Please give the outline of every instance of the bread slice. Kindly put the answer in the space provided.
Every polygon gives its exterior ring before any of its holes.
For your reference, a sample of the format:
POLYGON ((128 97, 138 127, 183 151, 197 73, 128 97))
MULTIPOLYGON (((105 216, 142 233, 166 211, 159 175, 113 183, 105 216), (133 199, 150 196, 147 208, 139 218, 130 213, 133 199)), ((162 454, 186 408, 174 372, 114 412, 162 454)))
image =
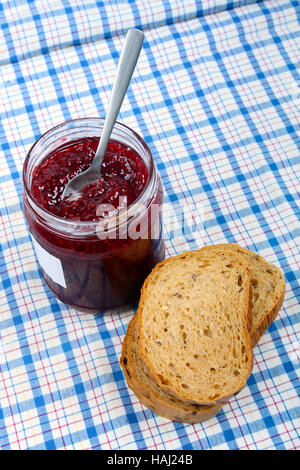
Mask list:
POLYGON ((173 421, 177 421, 194 424, 199 423, 216 415, 222 408, 223 404, 219 404, 212 406, 198 406, 189 404, 181 401, 169 395, 159 388, 157 384, 152 379, 147 376, 144 366, 139 356, 138 350, 137 331, 137 314, 135 314, 129 324, 123 344, 120 363, 124 372, 128 386, 131 388, 139 400, 148 408, 158 415, 173 421))
POLYGON ((169 258, 156 266, 143 285, 138 311, 138 342, 139 354, 146 368, 147 373, 163 391, 187 403, 199 405, 212 405, 225 402, 244 387, 253 367, 253 359, 248 329, 251 316, 251 286, 248 266, 243 257, 227 247, 209 246, 196 251, 183 253, 175 257, 169 258))
MULTIPOLYGON (((210 406, 196 406, 180 401, 161 390, 154 381, 147 376, 142 362, 138 354, 136 325, 137 321, 137 315, 135 315, 129 325, 123 344, 121 363, 128 385, 143 404, 157 414, 173 421, 179 421, 187 423, 199 423, 217 414, 221 408, 222 404, 210 406)), ((225 245, 215 245, 216 249, 229 248, 242 255, 250 267, 250 276, 253 292, 252 298, 253 304, 252 312, 253 319, 250 331, 252 345, 254 346, 277 315, 282 305, 285 291, 285 284, 283 275, 280 269, 270 264, 259 255, 236 244, 229 244, 225 245)))
POLYGON ((269 263, 261 256, 251 251, 236 244, 222 245, 215 245, 221 247, 227 247, 242 255, 249 266, 250 270, 250 276, 252 287, 252 322, 250 330, 250 334, 252 347, 254 347, 270 325, 275 319, 282 305, 285 292, 285 283, 283 274, 281 270, 275 266, 269 263))

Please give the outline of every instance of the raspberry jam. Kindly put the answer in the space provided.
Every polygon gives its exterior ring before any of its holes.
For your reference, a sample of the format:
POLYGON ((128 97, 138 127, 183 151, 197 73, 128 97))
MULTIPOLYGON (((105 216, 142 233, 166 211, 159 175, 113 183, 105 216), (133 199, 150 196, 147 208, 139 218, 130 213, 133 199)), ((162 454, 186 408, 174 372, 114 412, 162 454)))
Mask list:
MULTIPOLYGON (((88 168, 95 154, 101 132, 103 119, 86 118, 67 122, 50 130, 35 143, 26 158, 23 171, 23 207, 43 277, 47 285, 59 299, 77 309, 94 313, 127 306, 138 300, 142 283, 156 263, 164 259, 164 244, 162 236, 162 224, 160 208, 162 204, 162 185, 150 152, 144 141, 133 131, 120 123, 116 123, 103 161, 100 179, 84 188, 80 198, 67 198, 62 201, 61 196, 67 182, 76 175, 88 168), (116 222, 108 236, 98 224, 106 218, 97 212, 97 207, 102 203, 111 205, 116 222), (126 196, 128 208, 132 210, 128 224, 129 229, 125 237, 120 235, 124 228, 117 215, 122 213, 119 196, 126 196), (137 204, 142 204, 142 208, 136 210, 137 204)), ((106 221, 112 220, 110 212, 106 221)))
POLYGON ((101 217, 96 215, 98 204, 111 204, 115 209, 119 210, 119 196, 127 196, 127 205, 132 204, 141 193, 147 183, 147 170, 142 160, 133 149, 119 142, 109 141, 101 169, 101 175, 97 182, 87 185, 82 191, 81 197, 75 199, 69 196, 62 201, 61 197, 67 183, 75 176, 89 168, 93 160, 99 141, 99 137, 92 137, 69 142, 50 153, 35 169, 32 182, 32 191, 34 199, 45 209, 60 217, 68 219, 83 221, 96 221, 101 217))

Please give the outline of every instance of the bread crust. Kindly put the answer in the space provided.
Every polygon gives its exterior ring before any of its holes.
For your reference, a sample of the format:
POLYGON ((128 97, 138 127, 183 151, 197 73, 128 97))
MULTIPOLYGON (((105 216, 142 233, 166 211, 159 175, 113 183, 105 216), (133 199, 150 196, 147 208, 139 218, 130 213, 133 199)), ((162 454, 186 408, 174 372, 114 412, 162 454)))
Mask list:
POLYGON ((179 400, 173 399, 163 392, 160 394, 156 392, 154 387, 150 388, 139 379, 136 373, 137 364, 132 362, 132 358, 129 352, 132 347, 133 336, 137 321, 137 315, 136 313, 129 323, 123 343, 120 363, 125 375, 126 381, 129 387, 135 394, 142 404, 158 415, 173 421, 177 421, 185 423, 194 424, 202 422, 216 415, 222 408, 223 404, 211 406, 202 406, 198 407, 181 402, 179 400), (161 394, 165 394, 163 399, 161 394))
MULTIPOLYGON (((168 394, 180 400, 196 406, 202 405, 209 406, 228 402, 231 398, 245 387, 247 381, 251 374, 253 366, 253 355, 248 328, 251 323, 251 309, 249 309, 250 302, 251 288, 249 268, 242 255, 234 253, 233 250, 229 250, 233 258, 236 257, 247 274, 247 278, 244 284, 244 288, 247 293, 247 299, 241 320, 242 329, 244 333, 244 341, 247 354, 249 359, 247 372, 241 382, 240 386, 233 390, 230 394, 222 395, 216 400, 205 400, 201 401, 195 400, 186 393, 185 396, 178 393, 174 388, 163 383, 158 373, 153 368, 149 360, 143 344, 144 334, 143 335, 142 311, 147 293, 148 286, 156 272, 160 268, 170 262, 171 257, 163 261, 155 267, 145 281, 141 291, 141 296, 138 308, 138 344, 140 357, 144 364, 148 376, 157 383, 160 388, 168 394)), ((206 254, 221 253, 228 249, 226 245, 211 245, 203 247, 196 252, 206 254)), ((173 258, 179 259, 188 255, 193 255, 194 251, 189 251, 180 254, 173 258)))
POLYGON ((271 324, 276 318, 282 306, 284 299, 285 293, 285 289, 284 289, 281 294, 281 295, 276 304, 268 313, 262 320, 258 326, 255 330, 252 330, 251 339, 251 344, 252 348, 254 348, 271 324))
POLYGON ((176 421, 189 424, 197 424, 216 416, 221 409, 223 405, 218 405, 212 406, 207 408, 207 411, 199 413, 195 415, 191 414, 190 415, 186 414, 183 417, 180 412, 175 415, 172 410, 164 404, 157 404, 135 390, 134 385, 130 386, 128 382, 129 386, 142 404, 156 414, 172 421, 176 421))
MULTIPOLYGON (((282 306, 284 300, 285 292, 285 282, 283 274, 281 270, 277 266, 273 265, 268 262, 260 255, 254 252, 235 243, 229 244, 221 244, 217 246, 222 247, 227 247, 239 253, 243 256, 254 256, 260 260, 262 264, 267 266, 274 270, 279 274, 281 282, 281 290, 279 294, 279 298, 277 300, 258 323, 256 325, 253 320, 249 330, 250 334, 252 348, 256 346, 260 339, 273 321, 275 320, 282 306)), ((252 297, 250 297, 251 306, 252 308, 252 297)), ((251 265, 250 267, 250 278, 251 276, 251 265)))

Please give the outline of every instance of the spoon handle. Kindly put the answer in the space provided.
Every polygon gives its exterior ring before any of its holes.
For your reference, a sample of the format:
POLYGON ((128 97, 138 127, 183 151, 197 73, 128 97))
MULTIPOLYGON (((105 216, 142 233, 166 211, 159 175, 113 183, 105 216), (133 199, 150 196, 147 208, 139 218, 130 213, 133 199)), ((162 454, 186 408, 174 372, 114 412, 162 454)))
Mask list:
POLYGON ((124 98, 138 59, 144 38, 144 34, 142 31, 135 29, 130 29, 127 34, 124 46, 123 46, 119 61, 108 109, 105 120, 100 140, 92 165, 95 169, 96 166, 99 172, 102 162, 109 139, 114 125, 124 98))

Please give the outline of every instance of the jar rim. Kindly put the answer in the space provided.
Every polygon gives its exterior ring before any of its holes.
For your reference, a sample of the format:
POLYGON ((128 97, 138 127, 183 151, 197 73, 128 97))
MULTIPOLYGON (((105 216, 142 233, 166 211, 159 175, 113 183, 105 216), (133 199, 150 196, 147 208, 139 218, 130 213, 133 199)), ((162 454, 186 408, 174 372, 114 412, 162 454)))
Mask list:
MULTIPOLYGON (((26 174, 31 155, 34 150, 41 140, 51 133, 57 131, 67 125, 74 124, 87 123, 91 121, 96 121, 93 127, 97 127, 97 124, 104 124, 104 118, 89 116, 90 117, 85 117, 67 120, 49 129, 36 140, 29 150, 25 158, 23 166, 22 177, 24 189, 26 196, 29 201, 32 208, 37 214, 43 218, 46 217, 48 222, 60 225, 61 229, 75 226, 82 229, 86 228, 89 233, 94 233, 99 221, 85 221, 66 219, 58 216, 46 209, 34 199, 31 193, 31 189, 27 181, 26 174)), ((155 165, 152 154, 149 147, 142 137, 135 131, 126 125, 116 120, 114 127, 114 129, 124 130, 131 135, 142 145, 149 157, 150 163, 148 170, 148 176, 146 184, 142 191, 134 202, 133 201, 125 210, 133 209, 134 205, 140 204, 145 195, 151 186, 155 185, 155 175, 156 177, 155 165)), ((120 228, 120 224, 117 223, 113 230, 120 228)), ((120 217, 120 220, 124 210, 117 213, 120 217)), ((141 159, 145 162, 142 155, 139 155, 141 159)))

